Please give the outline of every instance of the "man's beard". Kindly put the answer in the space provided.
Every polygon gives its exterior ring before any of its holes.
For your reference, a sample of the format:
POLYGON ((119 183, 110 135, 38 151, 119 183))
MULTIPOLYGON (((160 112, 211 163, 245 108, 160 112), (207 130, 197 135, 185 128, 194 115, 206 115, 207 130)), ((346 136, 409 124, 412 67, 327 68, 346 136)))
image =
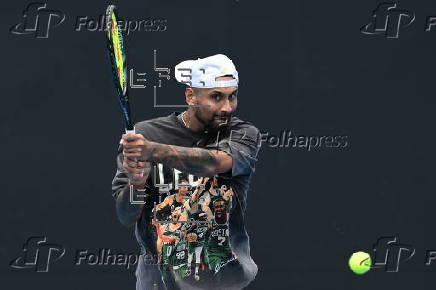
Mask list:
POLYGON ((219 224, 225 224, 227 221, 227 217, 225 213, 223 212, 215 212, 214 217, 216 223, 219 224))
POLYGON ((202 116, 202 112, 198 109, 193 111, 196 118, 199 122, 203 124, 205 130, 211 132, 216 132, 220 130, 222 128, 228 125, 228 121, 229 123, 231 119, 231 114, 220 116, 222 115, 214 115, 213 114, 212 119, 208 119, 202 116), (221 123, 217 124, 214 123, 215 117, 227 117, 227 119, 225 123, 221 123))

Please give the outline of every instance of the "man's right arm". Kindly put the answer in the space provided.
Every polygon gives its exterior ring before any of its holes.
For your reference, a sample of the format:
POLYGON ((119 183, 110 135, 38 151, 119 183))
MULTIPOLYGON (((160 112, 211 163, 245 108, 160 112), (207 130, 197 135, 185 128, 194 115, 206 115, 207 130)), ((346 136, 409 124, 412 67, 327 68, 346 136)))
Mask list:
MULTIPOLYGON (((132 204, 130 198, 130 188, 129 175, 126 171, 125 167, 126 165, 122 152, 122 146, 119 147, 117 158, 117 171, 114 178, 112 182, 112 192, 113 196, 116 201, 116 210, 118 218, 122 224, 128 227, 134 225, 141 215, 145 203, 140 203, 132 204)), ((147 174, 143 176, 142 180, 135 180, 134 186, 134 190, 137 189, 144 188, 145 182, 148 176, 148 172, 145 173, 147 174)), ((140 194, 147 194, 150 192, 140 192, 140 194)), ((135 201, 141 199, 135 196, 135 201)))

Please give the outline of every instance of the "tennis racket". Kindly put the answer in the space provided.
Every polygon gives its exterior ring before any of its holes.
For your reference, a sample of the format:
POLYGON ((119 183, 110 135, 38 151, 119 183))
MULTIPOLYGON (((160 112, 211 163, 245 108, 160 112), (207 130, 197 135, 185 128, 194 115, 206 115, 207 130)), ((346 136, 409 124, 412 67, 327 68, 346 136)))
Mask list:
POLYGON ((128 82, 127 65, 126 54, 122 32, 118 24, 118 19, 117 10, 115 5, 109 5, 106 10, 106 23, 107 49, 112 69, 113 79, 117 93, 119 103, 122 113, 126 133, 135 133, 130 111, 130 107, 128 93, 128 82))
POLYGON ((121 29, 118 25, 118 17, 116 7, 115 5, 109 5, 106 10, 106 18, 105 16, 106 23, 107 49, 112 69, 113 79, 117 93, 119 103, 122 113, 126 134, 135 133, 130 111, 130 107, 128 95, 128 83, 127 64, 125 48, 121 29))

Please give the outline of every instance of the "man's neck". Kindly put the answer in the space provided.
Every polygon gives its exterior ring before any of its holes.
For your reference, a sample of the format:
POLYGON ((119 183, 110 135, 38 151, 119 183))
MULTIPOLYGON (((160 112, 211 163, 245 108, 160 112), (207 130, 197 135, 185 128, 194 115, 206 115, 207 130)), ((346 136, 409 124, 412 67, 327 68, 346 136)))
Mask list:
POLYGON ((188 109, 184 115, 182 117, 184 121, 189 129, 195 132, 200 132, 205 130, 205 126, 197 119, 193 111, 189 109, 188 109))

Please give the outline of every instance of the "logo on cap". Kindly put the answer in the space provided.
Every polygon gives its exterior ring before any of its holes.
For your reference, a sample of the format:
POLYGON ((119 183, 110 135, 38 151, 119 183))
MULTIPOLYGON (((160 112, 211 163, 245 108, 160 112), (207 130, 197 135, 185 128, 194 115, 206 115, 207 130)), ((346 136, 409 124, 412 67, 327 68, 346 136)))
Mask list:
POLYGON ((222 74, 223 73, 226 73, 231 71, 230 68, 226 67, 224 67, 220 70, 222 74))

